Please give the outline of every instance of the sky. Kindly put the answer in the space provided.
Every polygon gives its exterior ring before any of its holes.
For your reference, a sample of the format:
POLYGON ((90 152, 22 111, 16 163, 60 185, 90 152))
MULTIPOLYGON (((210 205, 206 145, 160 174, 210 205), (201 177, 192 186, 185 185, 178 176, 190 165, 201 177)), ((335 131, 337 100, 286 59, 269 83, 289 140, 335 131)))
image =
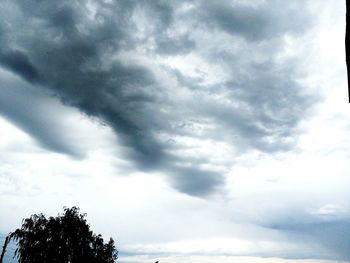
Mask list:
POLYGON ((236 0, 224 1, 184 0, 178 1, 152 0, 81 0, 77 1, 29 0, 1 0, 0 7, 0 232, 1 243, 5 234, 20 226, 22 219, 36 213, 58 215, 64 206, 77 206, 85 213, 93 231, 116 239, 120 263, 173 262, 197 263, 202 262, 315 263, 350 262, 350 181, 349 150, 350 110, 348 101, 344 43, 345 31, 345 1, 297 0, 236 0))

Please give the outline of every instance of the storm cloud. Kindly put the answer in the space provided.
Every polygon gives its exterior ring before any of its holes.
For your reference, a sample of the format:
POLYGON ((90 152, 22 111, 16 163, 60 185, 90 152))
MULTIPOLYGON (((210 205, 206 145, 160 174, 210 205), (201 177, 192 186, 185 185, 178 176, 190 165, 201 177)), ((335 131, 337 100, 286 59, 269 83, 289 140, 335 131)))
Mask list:
MULTIPOLYGON (((298 82, 298 61, 285 55, 286 39, 302 37, 310 23, 306 9, 299 9, 304 2, 265 1, 254 5, 236 1, 219 1, 209 3, 205 1, 42 1, 6 1, 0 2, 0 64, 39 89, 47 91, 64 104, 78 108, 82 113, 98 119, 111 127, 124 147, 124 158, 132 161, 137 169, 144 171, 159 171, 169 175, 168 180, 174 188, 189 195, 207 196, 225 185, 225 173, 238 154, 254 150, 266 153, 273 153, 292 149, 298 134, 297 125, 312 102, 298 82), (297 19, 287 18, 297 11, 297 19)), ((72 155, 67 147, 57 147, 49 129, 45 131, 37 131, 34 122, 27 126, 25 118, 14 116, 12 107, 1 107, 4 115, 16 122, 27 132, 36 134, 43 141, 50 141, 50 149, 72 155)))

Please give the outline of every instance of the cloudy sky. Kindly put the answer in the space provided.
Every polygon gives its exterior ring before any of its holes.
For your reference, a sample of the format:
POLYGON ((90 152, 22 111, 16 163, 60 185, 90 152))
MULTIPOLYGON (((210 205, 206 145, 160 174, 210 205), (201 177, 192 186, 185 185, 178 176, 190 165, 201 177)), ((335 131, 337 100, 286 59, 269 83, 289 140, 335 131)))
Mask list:
POLYGON ((345 1, 301 0, 237 0, 223 1, 187 0, 176 1, 156 0, 83 0, 77 1, 31 0, 1 0, 0 5, 0 228, 1 243, 5 234, 18 227, 24 217, 41 212, 47 215, 56 215, 65 206, 79 206, 87 215, 92 229, 106 237, 113 236, 120 251, 120 262, 137 263, 160 261, 168 263, 227 262, 294 262, 307 263, 350 261, 350 179, 349 152, 350 110, 348 101, 344 43, 345 29, 345 1))

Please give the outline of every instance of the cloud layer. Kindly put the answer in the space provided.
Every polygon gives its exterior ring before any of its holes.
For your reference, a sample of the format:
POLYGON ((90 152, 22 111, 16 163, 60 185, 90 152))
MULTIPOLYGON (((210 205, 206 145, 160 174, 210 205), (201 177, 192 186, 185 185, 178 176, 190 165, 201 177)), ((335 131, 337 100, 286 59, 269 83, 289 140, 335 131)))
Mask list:
MULTIPOLYGON (((47 91, 65 104, 77 108, 84 114, 96 118, 110 126, 118 137, 118 141, 124 148, 123 157, 134 162, 136 169, 143 171, 158 171, 169 175, 168 181, 179 191, 196 196, 204 196, 213 193, 224 186, 226 172, 239 154, 251 151, 274 153, 291 149, 298 134, 296 129, 299 121, 312 102, 298 82, 298 60, 288 55, 285 47, 290 40, 303 36, 310 24, 306 9, 301 9, 302 1, 287 2, 277 1, 247 3, 243 1, 175 1, 29 1, 2 1, 0 15, 0 62, 2 67, 17 74, 34 87, 47 91)), ((55 151, 76 154, 65 147, 57 147, 63 143, 55 140, 55 131, 49 129, 41 130, 40 120, 27 124, 26 119, 16 115, 11 107, 2 107, 3 113, 55 151)), ((44 121, 49 116, 41 116, 44 121)))

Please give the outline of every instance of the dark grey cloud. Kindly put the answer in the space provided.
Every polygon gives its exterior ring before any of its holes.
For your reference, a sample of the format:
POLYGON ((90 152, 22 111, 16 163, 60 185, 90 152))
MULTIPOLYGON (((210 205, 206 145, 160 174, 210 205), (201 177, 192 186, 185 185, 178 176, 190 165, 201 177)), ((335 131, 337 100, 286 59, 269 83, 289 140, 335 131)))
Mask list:
POLYGON ((284 1, 278 0, 274 0, 267 3, 252 2, 244 3, 238 1, 234 1, 229 3, 226 1, 201 1, 198 14, 203 22, 207 24, 207 26, 216 27, 223 30, 229 34, 238 35, 245 38, 250 41, 263 41, 267 39, 278 37, 285 34, 297 34, 302 32, 309 26, 310 22, 309 17, 304 15, 300 8, 300 2, 296 2, 286 5, 284 1))
MULTIPOLYGON (((85 1, 29 1, 2 1, 0 10, 0 64, 41 89, 48 90, 65 104, 76 107, 85 114, 99 119, 113 128, 125 150, 125 157, 133 161, 137 169, 161 171, 169 175, 169 182, 177 189, 190 195, 205 196, 221 188, 225 182, 222 168, 210 156, 202 154, 191 142, 203 139, 236 147, 242 151, 257 150, 269 153, 288 150, 293 144, 296 125, 310 103, 300 91, 300 87, 293 78, 297 60, 287 66, 279 64, 275 59, 283 46, 282 36, 286 33, 300 34, 304 31, 306 14, 300 11, 301 3, 288 4, 277 1, 263 3, 257 7, 238 4, 231 5, 226 2, 180 1, 173 3, 166 1, 96 1, 89 4, 85 1), (205 72, 199 75, 201 64, 197 65, 195 71, 198 77, 194 77, 184 70, 174 70, 171 64, 163 63, 163 59, 189 55, 202 58, 202 62, 217 68, 216 72, 205 72), (212 84, 204 81, 219 72, 225 73, 225 78, 212 84), (298 7, 298 20, 289 18, 298 7), (263 62, 255 62, 258 56, 269 57, 263 62), (236 45, 235 49, 230 49, 231 43, 236 45), (257 42, 265 42, 262 46, 257 42)), ((38 136, 47 137, 50 130, 40 131, 43 127, 34 123, 28 124, 25 116, 15 118, 12 107, 7 106, 4 114, 38 136)), ((50 145, 51 149, 70 154, 69 150, 50 145)), ((43 140, 54 144, 53 139, 43 140)))
POLYGON ((311 220, 308 218, 300 219, 295 216, 285 221, 281 220, 267 226, 268 227, 275 230, 282 231, 292 241, 305 243, 305 248, 312 247, 317 245, 323 247, 323 251, 318 250, 311 252, 305 251, 301 251, 301 255, 305 257, 311 257, 310 253, 314 253, 313 258, 323 258, 342 260, 350 260, 350 254, 349 250, 350 242, 349 238, 350 232, 350 220, 347 218, 331 220, 311 220))
POLYGON ((85 152, 72 139, 71 134, 75 132, 61 122, 64 117, 59 111, 56 105, 52 105, 52 101, 49 100, 47 95, 43 94, 29 84, 15 78, 9 78, 9 76, 4 74, 0 74, 2 81, 0 85, 0 114, 11 121, 20 128, 25 131, 38 141, 41 146, 49 150, 60 153, 68 154, 77 159, 83 158, 85 156, 85 152))
POLYGON ((38 82, 40 79, 37 69, 33 66, 29 59, 27 55, 17 50, 6 52, 0 54, 1 57, 0 60, 2 61, 2 65, 7 68, 20 75, 25 79, 30 82, 38 82))
POLYGON ((222 184, 224 180, 224 176, 220 173, 215 171, 202 170, 194 167, 173 167, 172 170, 174 173, 172 177, 171 176, 171 181, 174 187, 180 191, 184 193, 190 193, 196 196, 204 196, 213 191, 218 190, 222 184))

